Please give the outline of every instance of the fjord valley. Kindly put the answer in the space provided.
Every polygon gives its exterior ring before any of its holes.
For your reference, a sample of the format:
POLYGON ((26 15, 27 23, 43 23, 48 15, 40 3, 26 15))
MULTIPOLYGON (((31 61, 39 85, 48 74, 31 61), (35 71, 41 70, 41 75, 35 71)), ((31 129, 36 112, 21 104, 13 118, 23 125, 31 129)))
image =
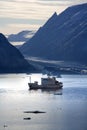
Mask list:
POLYGON ((22 31, 16 34, 5 37, 4 34, 0 33, 0 130, 87 130, 87 56, 87 3, 81 4, 68 7, 73 1, 75 4, 79 0, 74 0, 68 1, 66 0, 61 1, 53 0, 55 1, 49 0, 0 0, 0 6, 3 5, 0 9, 1 26, 4 25, 3 29, 14 31, 19 30, 19 28, 28 27, 31 27, 25 24, 29 22, 35 26, 35 19, 37 24, 43 21, 44 16, 51 11, 49 10, 52 9, 56 6, 60 7, 61 3, 63 5, 62 7, 68 3, 67 6, 68 8, 61 13, 59 15, 55 12, 42 27, 41 26, 35 34, 31 31, 22 31), (24 44, 18 49, 14 46, 13 42, 24 42, 24 44), (38 19, 40 15, 42 19, 38 19), (42 12, 43 16, 39 14, 42 12), (32 85, 35 86, 32 89, 32 85), (34 35, 31 37, 32 33, 34 35), (47 8, 51 6, 51 8, 47 8), (57 88, 55 87, 57 84, 57 88))

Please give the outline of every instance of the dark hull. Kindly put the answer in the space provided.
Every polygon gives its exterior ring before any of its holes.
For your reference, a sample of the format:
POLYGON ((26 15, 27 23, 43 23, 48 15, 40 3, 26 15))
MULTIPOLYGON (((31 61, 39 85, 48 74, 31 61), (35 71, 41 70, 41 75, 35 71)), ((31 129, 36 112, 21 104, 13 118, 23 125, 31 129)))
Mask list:
POLYGON ((51 90, 62 89, 63 85, 62 87, 62 84, 56 85, 49 85, 51 86, 46 85, 44 86, 40 85, 36 85, 33 83, 28 83, 29 87, 29 89, 46 89, 46 90, 50 89, 51 90))

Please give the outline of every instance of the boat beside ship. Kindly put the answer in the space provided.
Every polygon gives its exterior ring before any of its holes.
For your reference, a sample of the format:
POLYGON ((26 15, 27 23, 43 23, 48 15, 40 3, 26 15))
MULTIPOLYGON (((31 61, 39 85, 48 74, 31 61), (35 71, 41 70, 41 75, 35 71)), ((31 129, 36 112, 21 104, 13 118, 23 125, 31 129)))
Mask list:
POLYGON ((57 79, 56 81, 56 77, 52 77, 48 76, 47 78, 41 78, 41 82, 40 86, 36 80, 34 83, 29 82, 31 83, 28 83, 29 87, 29 89, 61 89, 63 87, 63 83, 58 81, 57 79))

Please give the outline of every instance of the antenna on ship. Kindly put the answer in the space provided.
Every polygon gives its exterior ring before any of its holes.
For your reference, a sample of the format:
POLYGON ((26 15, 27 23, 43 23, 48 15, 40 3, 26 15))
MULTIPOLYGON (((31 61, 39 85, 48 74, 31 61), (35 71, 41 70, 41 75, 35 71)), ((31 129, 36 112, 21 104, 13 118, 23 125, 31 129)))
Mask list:
POLYGON ((47 75, 50 79, 51 73, 51 72, 50 71, 47 75))
POLYGON ((29 76, 30 84, 31 82, 31 76, 29 76))

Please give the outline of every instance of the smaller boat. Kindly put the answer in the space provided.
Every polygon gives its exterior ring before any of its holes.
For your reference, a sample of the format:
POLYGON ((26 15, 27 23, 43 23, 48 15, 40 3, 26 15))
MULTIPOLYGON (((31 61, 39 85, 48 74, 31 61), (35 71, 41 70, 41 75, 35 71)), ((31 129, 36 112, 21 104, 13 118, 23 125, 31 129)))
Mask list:
POLYGON ((41 78, 41 84, 40 86, 36 80, 34 83, 30 83, 32 82, 28 83, 30 89, 61 89, 63 87, 63 83, 58 81, 57 81, 55 77, 51 77, 49 76, 46 78, 41 78))

